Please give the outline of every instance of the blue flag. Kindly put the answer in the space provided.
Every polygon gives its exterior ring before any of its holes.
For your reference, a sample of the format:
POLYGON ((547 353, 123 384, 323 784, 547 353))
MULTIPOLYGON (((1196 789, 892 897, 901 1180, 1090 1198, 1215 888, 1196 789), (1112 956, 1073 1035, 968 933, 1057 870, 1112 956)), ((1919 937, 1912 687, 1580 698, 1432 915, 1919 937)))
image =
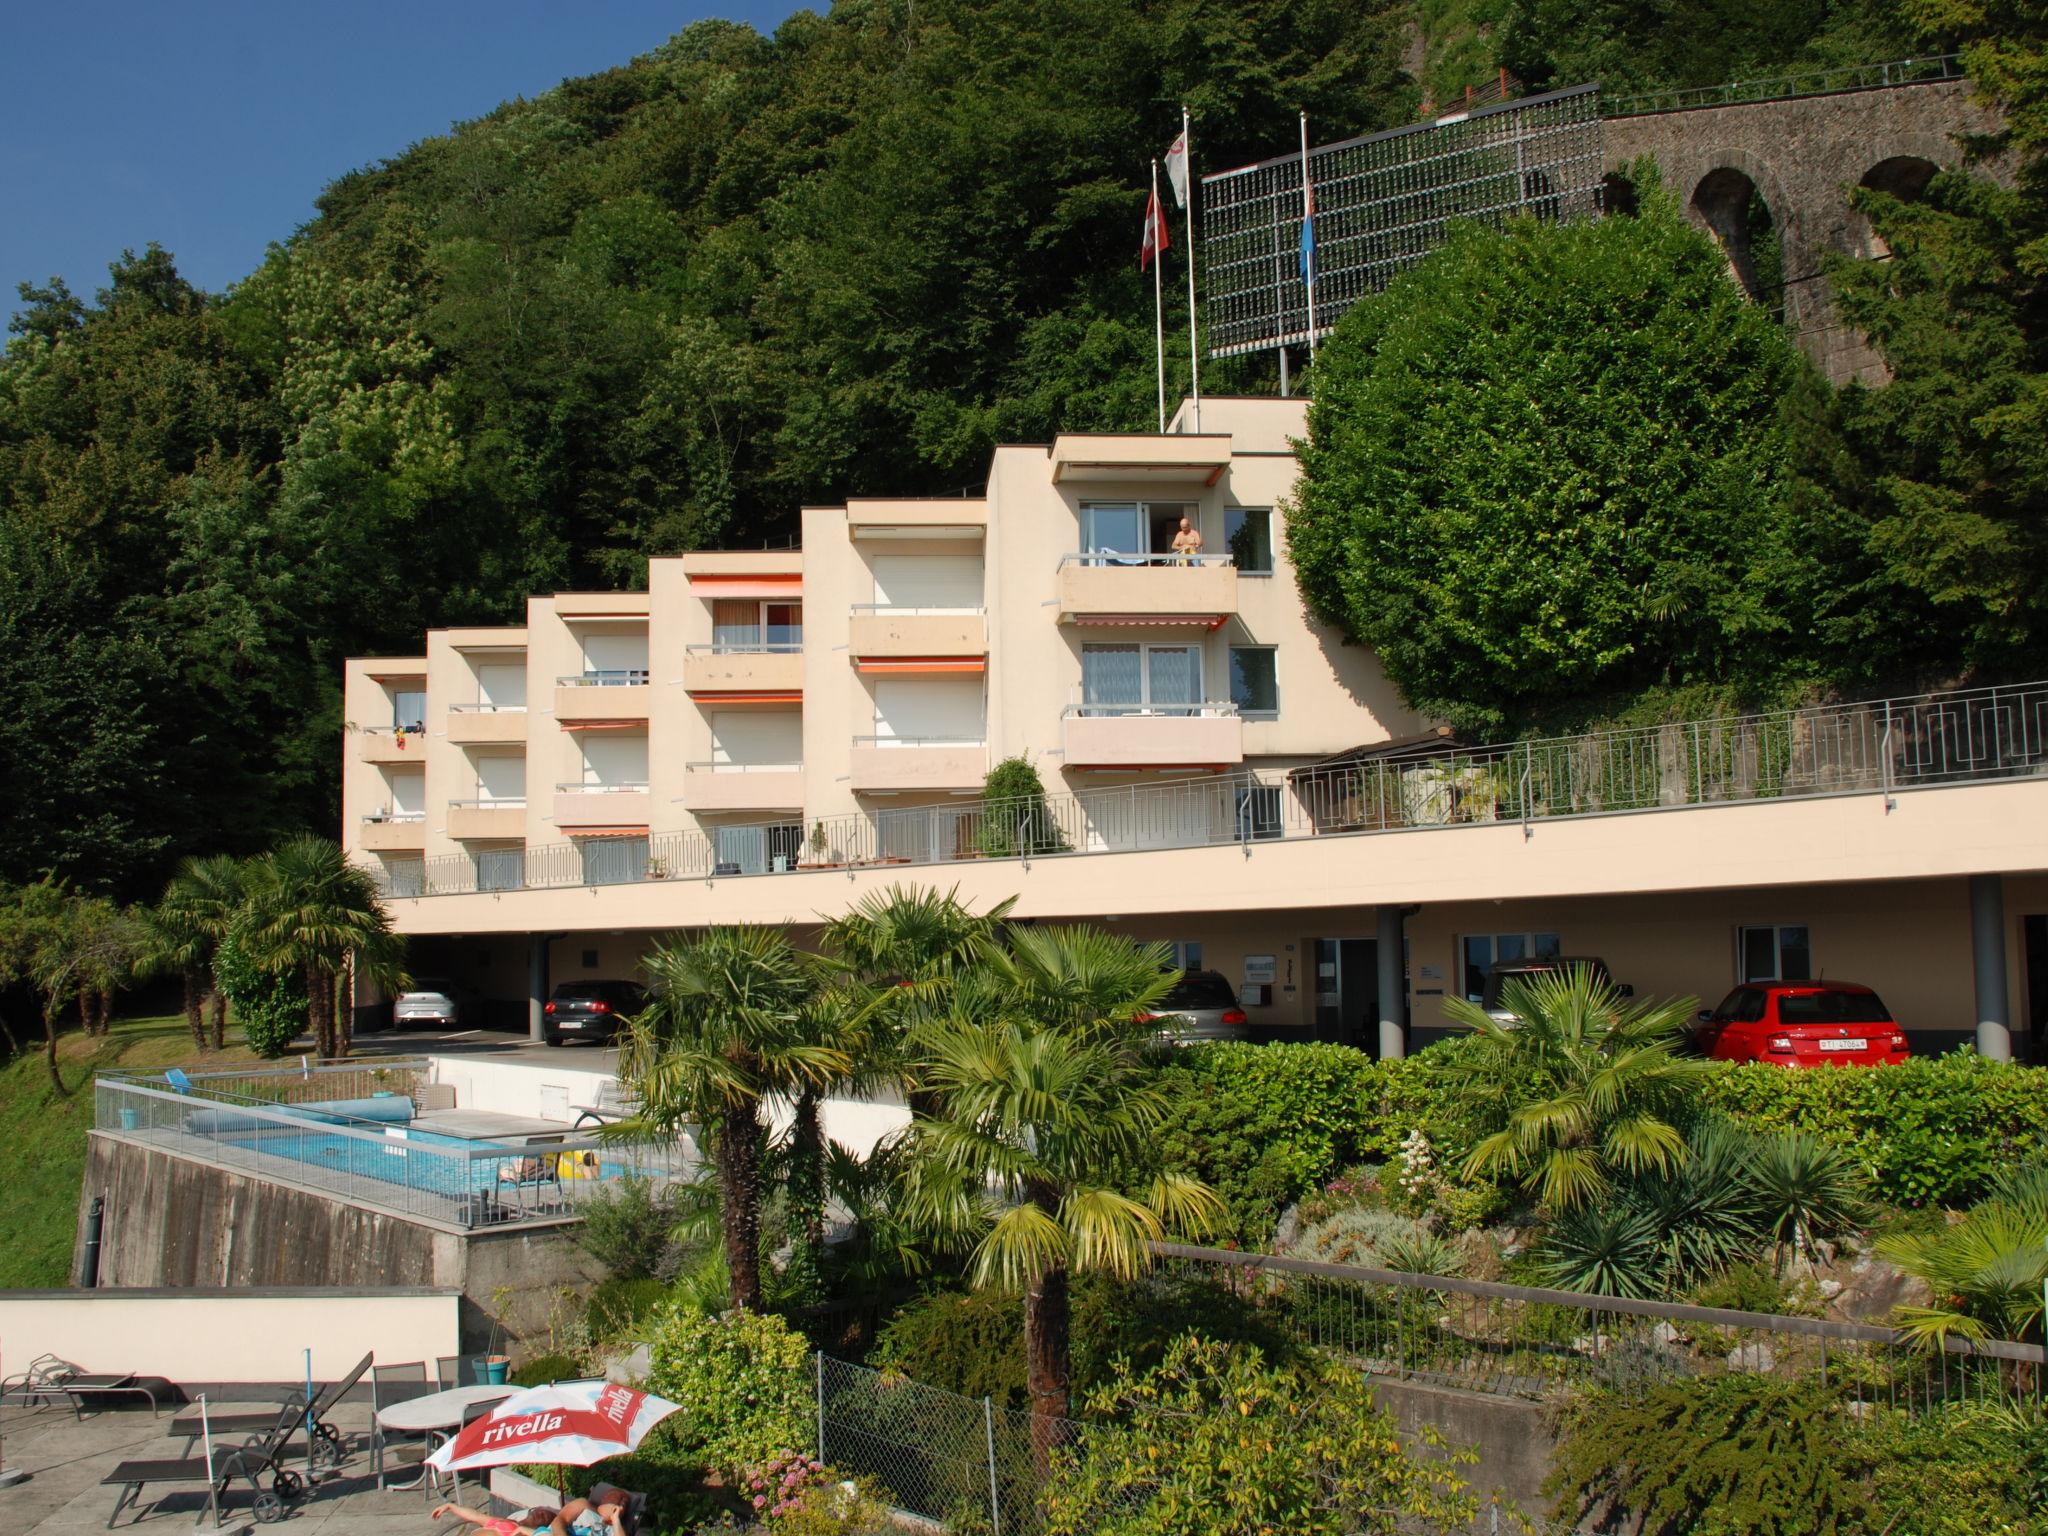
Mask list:
POLYGON ((1304 282, 1313 282, 1315 263, 1315 244, 1313 191, 1311 186, 1306 193, 1306 204, 1300 232, 1300 269, 1304 282))

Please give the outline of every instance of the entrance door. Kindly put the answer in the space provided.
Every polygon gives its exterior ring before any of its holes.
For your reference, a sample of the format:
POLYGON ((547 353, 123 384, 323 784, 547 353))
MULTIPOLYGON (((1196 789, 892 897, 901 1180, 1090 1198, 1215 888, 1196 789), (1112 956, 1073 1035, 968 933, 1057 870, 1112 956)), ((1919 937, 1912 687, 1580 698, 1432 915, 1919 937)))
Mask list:
POLYGON ((1315 1035, 1318 1040, 1350 1045, 1376 1053, 1378 1041, 1377 1008, 1377 940, 1355 939, 1319 939, 1315 941, 1315 1035))
POLYGON ((2032 1048, 2031 1059, 2036 1065, 2044 1065, 2044 1054, 2048 1054, 2048 915, 2033 914, 2022 916, 2024 959, 2024 987, 2027 1033, 2032 1048))

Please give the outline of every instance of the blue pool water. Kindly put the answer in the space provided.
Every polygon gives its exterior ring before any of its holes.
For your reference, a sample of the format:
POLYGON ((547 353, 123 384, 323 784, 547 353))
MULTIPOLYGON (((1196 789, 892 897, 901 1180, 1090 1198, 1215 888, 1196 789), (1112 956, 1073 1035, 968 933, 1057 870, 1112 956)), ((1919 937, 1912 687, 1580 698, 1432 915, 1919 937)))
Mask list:
MULTIPOLYGON (((403 1136, 378 1139, 315 1131, 221 1136, 223 1144, 384 1182, 459 1197, 473 1191, 491 1191, 499 1186, 499 1168, 508 1161, 555 1155, 546 1148, 531 1149, 462 1139, 411 1129, 403 1136), (439 1148, 452 1149, 453 1155, 442 1153, 439 1148)), ((611 1181, 636 1172, 633 1167, 605 1159, 598 1170, 598 1178, 611 1181)))

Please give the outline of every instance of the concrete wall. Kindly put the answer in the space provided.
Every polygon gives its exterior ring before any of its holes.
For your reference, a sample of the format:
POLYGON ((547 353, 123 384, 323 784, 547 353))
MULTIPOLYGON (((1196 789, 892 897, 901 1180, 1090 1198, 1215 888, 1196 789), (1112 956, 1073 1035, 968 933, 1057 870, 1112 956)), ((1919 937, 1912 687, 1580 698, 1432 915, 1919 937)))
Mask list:
POLYGON ((336 1287, 322 1290, 176 1289, 0 1292, 0 1337, 9 1345, 9 1367, 24 1366, 33 1355, 51 1353, 90 1372, 161 1376, 175 1383, 289 1383, 304 1380, 307 1348, 315 1381, 344 1377, 367 1352, 385 1361, 431 1360, 461 1352, 460 1292, 449 1289, 336 1287))
MULTIPOLYGON (((471 1234, 433 1227, 282 1184, 271 1183, 95 1134, 89 1138, 75 1254, 82 1256, 85 1213, 95 1195, 106 1198, 99 1278, 101 1288, 343 1287, 437 1287, 461 1293, 460 1332, 465 1351, 486 1348, 501 1324, 517 1355, 543 1348, 550 1321, 563 1313, 562 1291, 580 1291, 601 1276, 600 1268, 576 1245, 574 1224, 471 1234)), ((73 1284, 83 1281, 75 1256, 73 1284)))
MULTIPOLYGON (((1472 1448, 1480 1455, 1477 1463, 1456 1471, 1483 1500, 1495 1497, 1514 1504, 1524 1514, 1536 1518, 1549 1507, 1542 1488, 1556 1443, 1546 1424, 1544 1404, 1415 1382, 1373 1377, 1373 1397, 1393 1418, 1404 1439, 1417 1443, 1426 1427, 1440 1432, 1453 1448, 1472 1448)), ((1517 1528, 1505 1518, 1501 1522, 1503 1531, 1517 1528)))

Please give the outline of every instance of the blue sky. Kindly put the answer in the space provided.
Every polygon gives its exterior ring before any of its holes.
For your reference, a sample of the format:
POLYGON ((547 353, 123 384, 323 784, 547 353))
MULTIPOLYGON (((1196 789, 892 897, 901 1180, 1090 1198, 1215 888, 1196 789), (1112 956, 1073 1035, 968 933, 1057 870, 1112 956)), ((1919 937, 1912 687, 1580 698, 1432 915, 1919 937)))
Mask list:
POLYGON ((68 6, 17 0, 0 10, 0 310, 16 310, 15 284, 60 275, 87 298, 104 283, 107 262, 154 239, 173 252, 189 280, 216 291, 255 268, 270 241, 284 238, 314 215, 313 198, 337 175, 395 154, 511 97, 539 94, 568 77, 623 63, 706 15, 730 16, 769 31, 799 6, 787 0, 437 0, 329 0, 76 0, 68 6))

